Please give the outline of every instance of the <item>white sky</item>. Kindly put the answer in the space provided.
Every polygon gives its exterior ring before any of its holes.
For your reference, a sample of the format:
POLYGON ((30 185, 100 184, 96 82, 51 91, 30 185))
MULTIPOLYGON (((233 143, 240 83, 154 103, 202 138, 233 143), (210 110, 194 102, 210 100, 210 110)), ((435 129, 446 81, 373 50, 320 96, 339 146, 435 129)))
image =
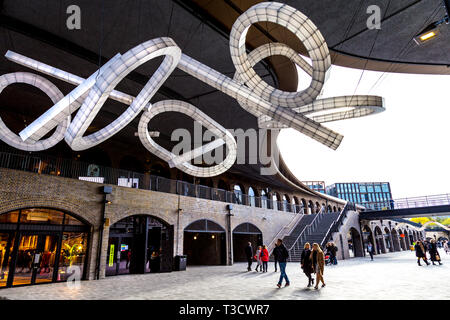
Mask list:
MULTIPOLYGON (((374 88, 372 88, 383 72, 365 71, 356 93, 378 95, 385 97, 386 108, 384 112, 371 116, 328 123, 324 123, 325 126, 345 136, 339 148, 335 151, 292 129, 282 129, 277 142, 283 157, 292 172, 302 181, 325 181, 326 185, 338 182, 371 182, 386 181, 390 182, 394 200, 398 198, 427 195, 450 193, 450 76, 386 73, 374 88)), ((325 84, 322 97, 352 95, 363 70, 334 66, 330 67, 330 77, 325 84)), ((299 88, 303 89, 306 84, 304 76, 299 76, 299 88)))

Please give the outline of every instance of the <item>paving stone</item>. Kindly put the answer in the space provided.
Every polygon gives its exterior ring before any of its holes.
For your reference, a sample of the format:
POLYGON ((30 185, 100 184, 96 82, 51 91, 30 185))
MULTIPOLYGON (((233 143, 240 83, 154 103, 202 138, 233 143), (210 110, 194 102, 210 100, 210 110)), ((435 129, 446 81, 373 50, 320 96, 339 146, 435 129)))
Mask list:
POLYGON ((290 287, 278 289, 276 285, 280 272, 275 273, 271 261, 267 273, 246 272, 246 263, 237 263, 232 266, 210 266, 188 267, 187 271, 157 274, 129 275, 117 276, 95 281, 83 281, 79 288, 68 287, 66 283, 60 283, 4 289, 0 289, 0 297, 10 299, 72 299, 79 300, 89 299, 102 300, 117 299, 121 300, 136 299, 157 299, 168 300, 185 299, 204 300, 215 299, 224 300, 233 299, 237 300, 256 299, 262 300, 291 299, 303 300, 326 299, 362 299, 367 300, 396 299, 436 299, 441 300, 450 299, 450 293, 448 289, 448 277, 450 269, 450 256, 441 251, 443 266, 417 266, 414 251, 390 253, 376 256, 374 262, 367 258, 355 258, 342 261, 336 266, 326 266, 324 275, 327 286, 318 290, 306 288, 307 280, 297 263, 288 263, 287 272, 291 283, 290 287))

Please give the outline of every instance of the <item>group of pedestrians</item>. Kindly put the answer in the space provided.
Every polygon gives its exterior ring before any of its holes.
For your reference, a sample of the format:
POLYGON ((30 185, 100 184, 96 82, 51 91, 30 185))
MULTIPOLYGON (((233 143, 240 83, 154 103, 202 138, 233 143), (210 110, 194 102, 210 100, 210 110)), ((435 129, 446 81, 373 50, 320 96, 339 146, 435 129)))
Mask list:
POLYGON ((316 274, 316 284, 314 288, 318 289, 319 282, 322 282, 322 288, 326 285, 323 277, 325 261, 325 256, 319 245, 316 243, 313 244, 312 249, 310 243, 307 242, 304 246, 301 256, 301 267, 308 279, 308 283, 307 287, 311 287, 314 283, 314 279, 311 274, 316 274))
POLYGON ((331 264, 336 265, 337 265, 337 253, 338 249, 334 242, 328 242, 325 248, 326 249, 326 253, 329 257, 330 261, 331 264))
MULTIPOLYGON (((318 289, 319 282, 322 282, 322 287, 326 287, 323 276, 325 263, 325 254, 317 243, 313 244, 312 249, 310 244, 306 242, 301 257, 301 267, 308 279, 308 283, 307 287, 311 287, 314 283, 313 274, 316 274, 316 282, 315 289, 318 289)), ((275 264, 275 273, 277 270, 277 263, 280 269, 280 276, 276 287, 281 288, 283 281, 285 281, 285 287, 289 286, 290 282, 286 272, 287 259, 289 258, 289 253, 284 245, 282 240, 278 238, 273 251, 273 255, 275 264)), ((245 253, 247 258, 248 264, 247 270, 252 271, 251 267, 254 259, 258 262, 255 271, 267 272, 267 268, 269 259, 269 254, 267 246, 258 246, 255 255, 250 241, 248 245, 245 249, 245 253)), ((327 248, 327 252, 333 252, 335 264, 337 264, 336 253, 337 249, 330 244, 327 248)))
POLYGON ((418 265, 421 266, 421 259, 427 264, 425 265, 430 265, 429 261, 428 263, 427 253, 429 254, 431 262, 434 266, 436 261, 439 265, 442 265, 440 256, 438 250, 437 245, 435 240, 431 240, 429 243, 426 239, 425 241, 417 241, 414 247, 416 253, 417 261, 418 265))

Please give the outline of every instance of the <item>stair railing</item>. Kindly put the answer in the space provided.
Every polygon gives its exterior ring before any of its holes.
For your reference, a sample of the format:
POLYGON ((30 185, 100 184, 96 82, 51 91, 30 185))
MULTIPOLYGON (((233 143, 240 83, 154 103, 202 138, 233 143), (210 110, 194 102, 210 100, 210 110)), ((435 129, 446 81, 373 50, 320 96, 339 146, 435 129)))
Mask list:
POLYGON ((355 207, 353 203, 349 202, 347 202, 336 220, 331 224, 324 237, 320 244, 323 249, 324 247, 326 242, 328 242, 332 234, 333 233, 338 231, 341 224, 347 215, 348 210, 352 210, 351 209, 355 210, 355 207))
POLYGON ((289 224, 281 228, 280 230, 275 236, 268 246, 269 255, 271 255, 273 250, 275 246, 276 241, 283 238, 287 235, 292 232, 292 231, 303 218, 304 216, 304 208, 302 208, 302 214, 296 214, 289 224))
POLYGON ((315 229, 316 229, 323 217, 325 211, 325 207, 322 207, 318 214, 315 216, 313 220, 310 224, 306 226, 288 250, 290 254, 289 255, 289 260, 290 262, 293 254, 295 254, 294 255, 300 252, 303 248, 300 248, 300 244, 308 235, 312 234, 315 229))

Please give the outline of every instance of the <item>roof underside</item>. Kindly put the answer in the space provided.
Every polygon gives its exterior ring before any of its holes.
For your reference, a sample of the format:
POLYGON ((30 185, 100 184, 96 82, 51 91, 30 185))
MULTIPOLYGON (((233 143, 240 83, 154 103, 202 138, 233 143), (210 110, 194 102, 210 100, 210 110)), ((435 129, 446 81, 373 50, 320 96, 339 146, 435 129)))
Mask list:
MULTIPOLYGON (((174 39, 184 53, 232 78, 235 71, 229 52, 228 36, 231 25, 240 14, 258 1, 236 0, 212 1, 208 0, 176 0, 172 1, 150 0, 133 1, 115 0, 90 1, 86 0, 36 1, 22 0, 3 0, 0 14, 0 74, 30 70, 6 60, 3 56, 7 50, 11 50, 83 77, 87 77, 118 52, 123 53, 144 41, 158 37, 168 36, 174 39), (74 4, 81 8, 81 30, 68 30, 66 26, 67 7, 74 4)), ((427 21, 435 20, 444 15, 440 0, 417 1, 413 0, 372 1, 342 0, 291 0, 286 2, 306 14, 320 29, 331 50, 333 62, 346 66, 398 72, 450 73, 450 28, 442 28, 439 40, 422 47, 414 46, 411 39, 427 21), (366 7, 377 3, 382 9, 385 20, 380 31, 366 30, 366 7), (382 61, 400 61, 401 64, 382 61), (370 56, 373 61, 362 59, 370 56), (390 4, 386 15, 384 10, 390 4)), ((227 128, 257 128, 256 118, 242 108, 235 100, 177 69, 150 102, 173 99, 190 102, 227 128)), ((12 85, 0 94, 1 117, 16 133, 50 107, 51 103, 42 93, 28 86, 12 85)), ((285 58, 276 56, 258 64, 255 68, 265 81, 286 91, 295 91, 297 87, 297 73, 294 65, 285 58)), ((305 53, 303 45, 288 31, 272 24, 260 23, 251 28, 247 37, 247 48, 251 50, 264 43, 275 41, 287 43, 299 52, 305 53)), ((162 146, 170 147, 169 138, 173 129, 183 127, 192 129, 191 120, 179 114, 165 114, 151 123, 152 129, 163 132, 158 141, 162 146)), ((119 84, 117 89, 132 95, 137 94, 162 60, 155 59, 138 68, 119 84)), ((123 146, 137 154, 148 153, 134 135, 139 121, 139 117, 103 145, 113 144, 123 146)), ((88 130, 95 131, 110 123, 125 110, 126 106, 109 99, 88 130)), ((234 165, 230 172, 285 187, 292 188, 281 179, 261 176, 259 172, 261 164, 249 165, 234 165)), ((74 87, 61 81, 49 78, 65 95, 74 87)), ((63 152, 71 151, 62 141, 58 146, 63 152)))

